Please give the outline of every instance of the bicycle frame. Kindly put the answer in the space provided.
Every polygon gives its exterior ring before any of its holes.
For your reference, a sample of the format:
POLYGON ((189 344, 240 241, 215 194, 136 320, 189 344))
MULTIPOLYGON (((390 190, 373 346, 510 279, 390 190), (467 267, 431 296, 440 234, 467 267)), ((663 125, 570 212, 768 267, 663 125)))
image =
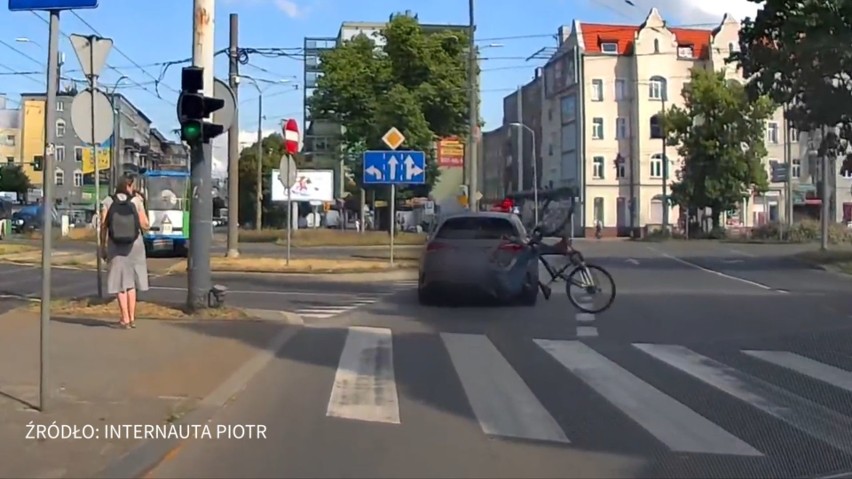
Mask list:
MULTIPOLYGON (((566 271, 573 267, 578 266, 585 269, 585 261, 581 253, 572 248, 564 256, 570 259, 565 265, 558 269, 546 260, 544 255, 538 253, 538 259, 548 272, 551 278, 546 284, 539 281, 540 286, 548 287, 552 284, 560 279, 567 280, 566 271)), ((588 288, 590 284, 582 284, 576 280, 572 280, 572 284, 581 288, 588 288)), ((584 271, 583 276, 590 276, 588 271, 584 271)))

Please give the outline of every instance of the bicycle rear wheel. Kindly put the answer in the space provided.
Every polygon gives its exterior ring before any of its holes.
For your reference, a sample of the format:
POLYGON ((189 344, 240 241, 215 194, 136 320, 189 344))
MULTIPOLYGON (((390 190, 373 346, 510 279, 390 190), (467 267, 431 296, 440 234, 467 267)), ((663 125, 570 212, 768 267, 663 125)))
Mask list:
POLYGON ((610 307, 614 301, 616 294, 616 285, 611 275, 602 267, 590 264, 577 266, 566 278, 566 293, 573 306, 585 313, 596 314, 604 311, 610 307))

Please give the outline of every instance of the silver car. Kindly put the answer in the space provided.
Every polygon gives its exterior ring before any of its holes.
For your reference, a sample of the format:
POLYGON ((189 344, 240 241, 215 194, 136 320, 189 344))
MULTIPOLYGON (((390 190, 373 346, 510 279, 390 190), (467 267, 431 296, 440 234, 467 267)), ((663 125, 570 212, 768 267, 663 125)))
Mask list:
POLYGON ((421 304, 437 304, 449 299, 466 299, 476 296, 487 295, 499 300, 513 300, 526 305, 534 305, 538 297, 538 261, 531 261, 529 267, 516 273, 525 275, 524 287, 518 298, 499 298, 497 266, 511 264, 512 259, 521 252, 521 246, 505 243, 504 237, 526 238, 527 234, 522 223, 515 214, 496 212, 477 212, 450 216, 442 219, 427 241, 419 270, 418 299, 421 304))

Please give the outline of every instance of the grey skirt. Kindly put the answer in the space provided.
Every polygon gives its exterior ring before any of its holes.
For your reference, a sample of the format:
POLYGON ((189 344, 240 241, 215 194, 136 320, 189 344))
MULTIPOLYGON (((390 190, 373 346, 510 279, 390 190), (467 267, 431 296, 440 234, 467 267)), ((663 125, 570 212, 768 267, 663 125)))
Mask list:
POLYGON ((108 262, 107 288, 109 294, 116 294, 133 289, 146 292, 149 288, 147 262, 143 240, 141 234, 132 245, 120 245, 108 240, 107 250, 108 262))

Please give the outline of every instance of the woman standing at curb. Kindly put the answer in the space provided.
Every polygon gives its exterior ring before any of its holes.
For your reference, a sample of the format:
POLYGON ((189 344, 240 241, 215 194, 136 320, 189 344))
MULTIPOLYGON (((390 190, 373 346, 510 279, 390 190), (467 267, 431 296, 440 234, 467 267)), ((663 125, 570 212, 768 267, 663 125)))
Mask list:
POLYGON ((102 204, 100 237, 102 249, 100 253, 108 262, 107 288, 109 294, 117 296, 120 312, 120 328, 135 328, 135 316, 137 300, 137 291, 145 291, 149 290, 146 257, 142 233, 150 228, 143 200, 134 190, 135 177, 131 174, 124 174, 119 180, 115 194, 105 199, 102 204))

